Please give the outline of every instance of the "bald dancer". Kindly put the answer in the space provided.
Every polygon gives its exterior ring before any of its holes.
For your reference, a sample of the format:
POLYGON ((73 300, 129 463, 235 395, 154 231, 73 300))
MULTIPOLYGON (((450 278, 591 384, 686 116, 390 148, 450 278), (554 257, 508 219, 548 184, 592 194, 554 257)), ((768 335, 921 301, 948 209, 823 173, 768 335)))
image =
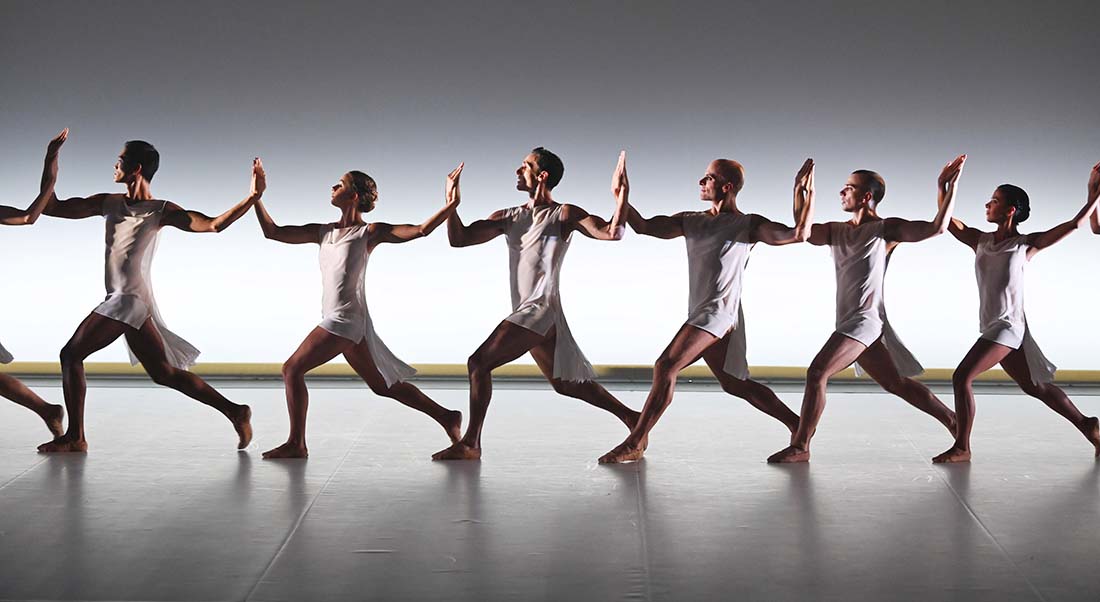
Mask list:
POLYGON ((827 380, 854 362, 885 389, 938 420, 954 437, 957 417, 926 386, 911 378, 924 370, 901 342, 888 323, 883 302, 884 277, 889 256, 899 243, 923 241, 946 232, 952 215, 956 188, 966 157, 962 155, 945 165, 938 179, 938 210, 932 222, 879 217, 877 209, 886 192, 884 179, 873 171, 861 170, 851 173, 840 192, 841 208, 853 216, 847 221, 812 225, 809 244, 831 247, 837 278, 836 305, 836 329, 809 366, 800 422, 789 446, 769 457, 769 463, 807 462, 810 457, 809 446, 824 408, 827 380))
POLYGON ((599 463, 616 463, 639 460, 643 456, 648 435, 672 400, 677 374, 702 357, 725 391, 743 399, 784 424, 792 433, 797 429, 799 418, 767 387, 749 378, 744 320, 741 306, 742 278, 751 250, 757 242, 777 246, 806 241, 812 221, 814 197, 814 163, 808 158, 796 176, 794 187, 794 213, 797 224, 792 228, 756 214, 743 213, 737 206, 737 197, 746 179, 741 163, 726 159, 716 159, 709 164, 700 182, 700 200, 711 204, 707 210, 644 218, 632 207, 627 221, 636 233, 666 239, 682 237, 686 239, 690 288, 688 318, 658 359, 654 367, 653 384, 638 423, 623 442, 599 459, 599 463))

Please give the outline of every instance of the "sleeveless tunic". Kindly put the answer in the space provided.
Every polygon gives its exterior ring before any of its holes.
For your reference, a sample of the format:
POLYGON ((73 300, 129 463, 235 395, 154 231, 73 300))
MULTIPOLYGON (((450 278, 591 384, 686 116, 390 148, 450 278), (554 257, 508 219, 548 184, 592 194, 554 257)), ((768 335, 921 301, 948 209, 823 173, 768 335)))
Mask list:
POLYGON ((1037 384, 1052 382, 1056 368, 1042 353, 1029 331, 1024 310, 1024 270, 1028 260, 1027 253, 1030 246, 1027 242, 1027 237, 1022 235, 996 242, 992 233, 986 232, 979 237, 975 259, 975 269, 980 301, 979 317, 982 338, 1015 349, 1021 349, 1025 355, 1032 379, 1037 384))
POLYGON ((505 235, 509 253, 510 282, 513 313, 504 320, 545 336, 553 327, 556 331, 553 377, 565 381, 589 381, 595 378, 594 370, 577 345, 570 331, 562 310, 559 294, 560 271, 572 233, 563 234, 561 218, 562 204, 552 204, 531 209, 523 206, 507 209, 505 213, 505 235))
MULTIPOLYGON (((111 197, 103 203, 102 209, 106 224, 105 241, 105 278, 106 298, 93 312, 126 324, 138 330, 150 318, 162 338, 167 360, 175 368, 186 369, 195 363, 200 352, 185 340, 168 330, 157 308, 152 289, 150 269, 156 246, 166 201, 152 200, 127 203, 120 197, 111 197)), ((127 345, 132 366, 140 362, 127 345)))
POLYGON ((365 340, 372 359, 389 387, 410 377, 417 371, 396 357, 376 334, 367 307, 365 296, 365 272, 369 258, 368 225, 357 225, 338 229, 334 223, 321 226, 319 236, 319 261, 322 278, 322 319, 319 326, 328 332, 357 343, 365 340))
MULTIPOLYGON (((883 237, 884 219, 854 227, 847 224, 834 222, 830 224, 830 246, 836 270, 836 332, 858 341, 868 347, 881 337, 900 375, 904 378, 919 375, 925 370, 902 342, 888 322, 884 305, 884 278, 888 263, 887 242, 883 237)), ((863 369, 856 363, 856 375, 863 375, 863 369)))
POLYGON ((747 348, 741 298, 744 271, 753 245, 750 241, 751 216, 746 214, 720 213, 716 215, 704 211, 684 213, 682 221, 688 259, 689 283, 689 309, 686 323, 720 338, 730 335, 723 371, 741 380, 748 379, 747 348))

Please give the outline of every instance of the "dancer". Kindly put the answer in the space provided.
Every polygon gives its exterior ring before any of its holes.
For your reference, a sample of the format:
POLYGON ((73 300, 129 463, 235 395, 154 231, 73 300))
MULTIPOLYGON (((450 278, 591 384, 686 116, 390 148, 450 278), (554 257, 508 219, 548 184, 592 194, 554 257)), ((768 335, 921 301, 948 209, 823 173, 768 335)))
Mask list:
POLYGON ((884 277, 889 256, 898 243, 921 241, 943 233, 947 229, 953 208, 956 188, 966 157, 962 155, 945 165, 938 179, 939 210, 932 222, 879 217, 877 209, 885 194, 885 182, 879 174, 865 169, 853 172, 839 193, 843 210, 853 214, 849 221, 813 225, 808 243, 831 247, 836 271, 836 329, 809 366, 799 425, 789 446, 767 458, 772 463, 806 462, 810 458, 809 446, 824 408, 827 380, 854 362, 886 390, 935 418, 954 435, 956 417, 925 385, 911 378, 924 370, 901 342, 888 323, 883 302, 884 277))
POLYGON ((159 166, 159 152, 145 141, 128 141, 115 164, 114 181, 126 186, 126 193, 102 193, 84 198, 78 197, 62 200, 53 195, 45 211, 47 215, 70 219, 80 219, 102 215, 106 223, 105 282, 107 298, 86 317, 63 348, 60 355, 65 402, 69 420, 67 431, 61 436, 38 447, 40 452, 83 452, 87 450, 84 423, 86 384, 83 362, 87 357, 123 336, 133 364, 140 363, 155 383, 170 387, 218 410, 229 419, 238 435, 238 449, 245 449, 251 440, 250 407, 229 401, 198 376, 188 371, 199 353, 192 345, 167 329, 158 311, 151 287, 150 270, 159 231, 165 224, 187 232, 221 232, 245 213, 262 194, 264 187, 263 175, 254 161, 251 192, 245 199, 221 215, 213 218, 152 196, 150 183, 159 166))
POLYGON ((594 380, 595 373, 573 339, 563 314, 558 290, 562 263, 574 230, 597 240, 620 240, 624 234, 629 192, 624 151, 620 156, 613 178, 613 191, 618 202, 610 223, 571 204, 560 204, 552 198, 552 190, 562 179, 564 167, 560 157, 540 146, 525 157, 516 171, 517 189, 528 194, 528 200, 524 205, 496 211, 487 219, 464 225, 456 211, 447 219, 450 245, 459 247, 484 243, 502 234, 506 236, 509 251, 513 313, 504 319, 468 360, 470 388, 470 420, 463 438, 448 448, 433 455, 433 460, 467 460, 480 458, 482 429, 492 392, 491 371, 530 352, 541 372, 559 394, 579 399, 612 413, 631 429, 636 425, 638 413, 626 407, 594 380))
MULTIPOLYGON (((0 225, 34 225, 53 195, 57 176, 59 152, 68 135, 67 127, 49 142, 44 162, 39 195, 25 210, 7 206, 0 206, 0 225)), ((0 373, 0 395, 35 412, 43 421, 54 436, 59 436, 62 432, 64 409, 59 405, 47 403, 20 381, 11 375, 0 373)), ((0 363, 7 364, 15 358, 0 344, 0 363)))
POLYGON ((332 187, 331 202, 342 213, 338 222, 292 226, 277 226, 258 199, 254 209, 266 238, 289 244, 319 243, 323 290, 323 320, 309 334, 282 367, 290 420, 290 435, 285 443, 263 454, 264 459, 308 457, 305 434, 308 399, 305 376, 308 371, 342 354, 349 364, 376 394, 393 399, 430 416, 440 424, 454 443, 461 433, 461 412, 444 409, 406 380, 416 371, 401 361, 388 349, 375 332, 365 299, 364 274, 370 254, 380 243, 401 243, 427 236, 446 220, 458 204, 458 183, 463 165, 448 174, 445 206, 421 224, 365 223, 361 214, 374 210, 378 197, 376 182, 368 175, 359 171, 348 172, 332 187))
POLYGON ((672 400, 677 374, 702 357, 725 391, 742 399, 781 422, 793 433, 798 427, 799 417, 782 403, 771 389, 749 378, 744 321, 740 300, 743 273, 754 245, 758 242, 776 246, 806 241, 812 221, 814 197, 814 163, 808 158, 795 177, 794 194, 795 227, 791 228, 758 215, 742 213, 737 205, 737 196, 744 184, 744 170, 739 162, 717 158, 709 164, 700 181, 700 200, 711 203, 709 210, 643 218, 632 206, 627 220, 636 233, 666 239, 684 237, 687 245, 690 287, 688 318, 655 363, 652 388, 636 425, 625 441, 599 459, 600 464, 636 461, 644 455, 644 441, 672 400))
POLYGON ((1021 234, 1016 227, 1030 215, 1030 200, 1024 190, 1009 183, 998 186, 985 206, 986 220, 997 225, 995 232, 985 232, 966 226, 960 219, 951 219, 949 230, 955 238, 975 251, 975 266, 979 295, 981 336, 956 368, 952 378, 958 424, 954 446, 932 459, 936 463, 968 462, 971 458, 970 438, 975 412, 973 381, 980 374, 998 363, 1025 393, 1040 400, 1075 426, 1094 447, 1096 457, 1100 457, 1100 423, 1096 417, 1085 417, 1060 388, 1053 384, 1055 367, 1041 352, 1030 332, 1024 310, 1024 271, 1028 261, 1040 251, 1060 241, 1095 217, 1100 191, 1100 162, 1091 169, 1086 203, 1073 218, 1044 232, 1021 234))

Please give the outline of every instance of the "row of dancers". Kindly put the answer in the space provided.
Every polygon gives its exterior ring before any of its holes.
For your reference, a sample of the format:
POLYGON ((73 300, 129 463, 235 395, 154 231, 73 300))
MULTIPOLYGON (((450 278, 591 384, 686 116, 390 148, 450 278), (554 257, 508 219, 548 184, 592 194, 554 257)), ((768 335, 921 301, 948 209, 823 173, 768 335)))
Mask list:
MULTIPOLYGON (((1043 355, 1029 332, 1023 306, 1024 268, 1034 255, 1087 224, 1099 235, 1100 162, 1089 173, 1086 203, 1071 219, 1043 232, 1021 234, 1017 227, 1031 214, 1027 192, 1008 183, 997 187, 984 207, 993 231, 978 230, 953 217, 957 185, 967 158, 964 154, 945 164, 937 180, 937 209, 931 221, 879 217, 878 208, 886 193, 885 179, 871 170, 852 171, 839 193, 841 208, 852 216, 845 222, 814 223, 815 163, 808 158, 793 178, 793 227, 738 209, 737 198, 746 178, 742 165, 729 159, 712 160, 699 182, 701 199, 709 208, 646 218, 630 205, 625 152, 621 153, 611 180, 615 206, 610 221, 552 196, 565 171, 561 158, 543 147, 533 149, 516 168, 516 189, 527 195, 524 203, 467 224, 459 217, 461 164, 447 175, 444 206, 418 225, 364 221, 379 199, 377 183, 363 171, 347 171, 331 188, 330 202, 340 213, 337 222, 277 225, 262 202, 267 179, 259 157, 253 161, 249 195, 214 218, 153 196, 150 185, 159 165, 158 151, 145 141, 126 142, 114 167, 114 179, 126 192, 59 199, 55 193, 59 153, 69 134, 66 128, 48 144, 39 196, 25 210, 0 206, 0 224, 32 225, 41 214, 74 220, 102 215, 106 223, 105 278, 107 297, 82 322, 60 352, 65 407, 48 403, 11 375, 0 373, 0 394, 38 413, 55 437, 37 448, 42 452, 86 452, 84 359, 122 336, 134 363, 140 363, 155 383, 168 386, 220 411, 236 429, 239 450, 252 441, 251 408, 229 400, 189 369, 199 351, 165 326, 150 286, 149 272, 159 230, 166 225, 188 232, 221 232, 252 209, 266 238, 285 243, 320 245, 323 318, 282 366, 291 431, 285 443, 262 454, 268 459, 306 457, 307 372, 341 355, 376 394, 396 400, 433 418, 453 443, 432 456, 434 460, 468 460, 481 458, 483 427, 492 394, 491 371, 529 352, 555 391, 610 412, 630 430, 625 440, 599 459, 602 464, 642 459, 651 431, 671 402, 678 372, 702 358, 724 390, 781 422, 790 432, 789 445, 767 458, 776 463, 805 462, 825 405, 827 379, 852 364, 884 388, 939 421, 955 440, 934 462, 969 462, 974 412, 973 380, 997 364, 1025 391, 1070 421, 1100 453, 1100 422, 1083 414, 1053 381, 1054 367, 1043 355), (408 381, 416 371, 396 357, 377 336, 366 306, 364 277, 368 258, 377 244, 406 242, 429 235, 445 222, 452 247, 478 245, 503 235, 508 245, 512 310, 469 358, 470 416, 463 434, 461 413, 441 406, 408 381), (559 298, 560 270, 574 231, 595 240, 620 241, 628 224, 637 234, 686 241, 689 270, 689 317, 655 362, 652 388, 640 413, 624 405, 595 380, 595 373, 568 329, 559 298), (836 270, 836 329, 809 365, 800 415, 790 410, 768 387, 749 378, 741 297, 742 279, 750 252, 757 242, 778 246, 802 242, 831 248, 836 270), (924 241, 947 231, 974 251, 980 301, 980 336, 953 374, 954 412, 914 377, 924 370, 888 323, 883 301, 883 283, 889 256, 899 243, 924 241)), ((0 345, 0 361, 13 359, 0 345)))

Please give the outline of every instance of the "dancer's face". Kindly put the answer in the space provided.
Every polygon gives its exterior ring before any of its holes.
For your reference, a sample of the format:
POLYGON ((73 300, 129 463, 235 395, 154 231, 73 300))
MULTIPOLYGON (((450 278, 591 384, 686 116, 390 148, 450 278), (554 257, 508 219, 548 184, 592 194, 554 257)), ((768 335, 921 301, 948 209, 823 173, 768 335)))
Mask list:
POLYGON ((710 202, 723 198, 725 194, 725 188, 727 183, 722 176, 716 164, 712 162, 708 167, 703 177, 699 179, 700 191, 700 200, 710 202))
POLYGON ((1010 204, 1000 190, 995 190, 991 198, 985 205, 986 215, 986 221, 999 224, 1004 222, 1015 213, 1015 207, 1010 204))
POLYGON ((119 183, 126 183, 130 181, 136 170, 136 166, 130 167, 128 165, 123 151, 117 158, 114 168, 114 182, 119 183))
POLYGON ((516 171, 517 179, 516 186, 517 190, 524 191, 529 193, 535 191, 539 182, 542 173, 537 164, 537 157, 533 154, 529 154, 523 160, 516 171))
POLYGON ((350 175, 344 174, 338 182, 331 187, 331 205, 342 208, 349 205, 353 205, 358 203, 358 197, 352 185, 350 175))
POLYGON ((844 186, 839 192, 842 210, 846 212, 853 212, 872 198, 871 192, 864 187, 861 176, 854 174, 850 174, 844 186))

